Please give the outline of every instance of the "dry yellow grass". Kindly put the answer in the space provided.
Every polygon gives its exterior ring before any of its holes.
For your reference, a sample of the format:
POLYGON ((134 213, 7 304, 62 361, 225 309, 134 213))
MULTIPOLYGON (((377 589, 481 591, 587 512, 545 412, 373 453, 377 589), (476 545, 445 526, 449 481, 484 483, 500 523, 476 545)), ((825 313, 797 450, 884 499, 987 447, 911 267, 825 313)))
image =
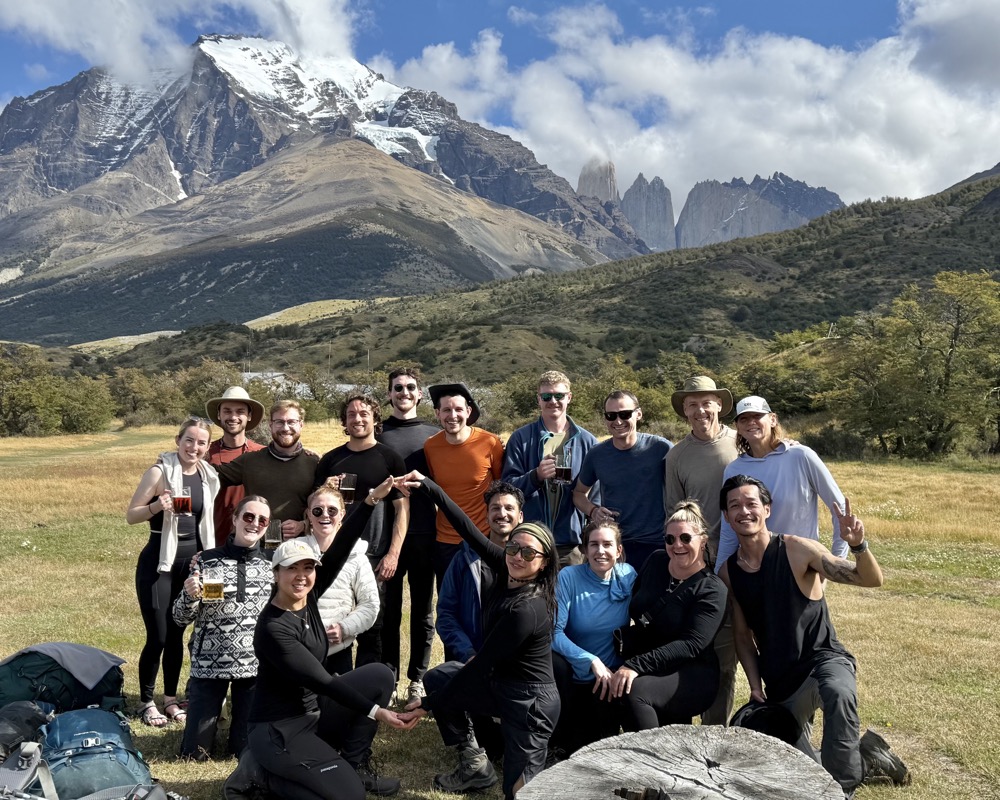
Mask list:
MULTIPOLYGON (((830 464, 834 474, 865 519, 873 549, 886 571, 886 586, 876 591, 831 585, 828 598, 840 637, 858 658, 862 722, 881 730, 913 769, 914 785, 905 789, 863 788, 858 800, 1000 799, 1000 759, 996 743, 1000 712, 1000 530, 992 518, 1000 497, 1000 469, 963 470, 937 465, 850 463, 830 464)), ((127 691, 136 696, 135 669, 143 635, 133 589, 134 564, 148 534, 144 525, 126 526, 123 511, 141 474, 161 451, 173 448, 174 428, 158 427, 88 436, 0 440, 0 638, 0 656, 37 641, 69 639, 105 648, 126 657, 127 691)), ((444 798, 429 788, 432 775, 453 765, 430 721, 413 733, 381 735, 377 746, 391 773, 404 778, 403 798, 444 798)), ((159 733, 136 724, 138 742, 167 786, 197 799, 215 798, 232 761, 190 764, 174 760, 181 733, 177 725, 159 733)), ((338 423, 308 423, 303 438, 310 448, 322 453, 344 440, 338 423)))

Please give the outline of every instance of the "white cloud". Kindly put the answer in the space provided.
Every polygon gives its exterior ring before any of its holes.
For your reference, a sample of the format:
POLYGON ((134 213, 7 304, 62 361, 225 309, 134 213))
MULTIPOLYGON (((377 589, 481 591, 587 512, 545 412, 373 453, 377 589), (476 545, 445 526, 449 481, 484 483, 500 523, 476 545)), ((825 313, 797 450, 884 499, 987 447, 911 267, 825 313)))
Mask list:
POLYGON ((26 76, 34 83, 41 83, 51 78, 51 72, 46 65, 39 63, 24 64, 24 71, 26 76))
MULTIPOLYGON (((529 2, 507 8, 507 22, 547 38, 551 54, 519 67, 510 66, 500 32, 483 29, 473 41, 430 44, 415 58, 397 65, 385 54, 370 64, 398 83, 436 90, 456 104, 464 117, 510 133, 574 185, 581 166, 594 154, 613 158, 624 191, 638 172, 661 176, 672 191, 677 211, 694 182, 781 171, 812 185, 825 185, 849 201, 886 195, 915 197, 937 191, 1000 160, 1000 94, 994 78, 1000 71, 1000 4, 993 0, 899 0, 898 34, 849 51, 799 38, 735 30, 706 52, 694 38, 696 28, 683 13, 650 8, 638 33, 627 30, 609 2, 537 12, 529 2)), ((180 21, 197 30, 227 32, 241 19, 240 30, 282 38, 302 53, 351 53, 353 28, 372 22, 368 0, 128 0, 25 0, 0 3, 0 26, 111 68, 128 77, 140 73, 146 65, 185 58, 188 44, 175 32, 180 21)), ((696 16, 712 13, 709 5, 687 12, 696 16)))
POLYGON ((107 67, 124 79, 139 80, 152 68, 186 63, 190 41, 182 41, 176 30, 178 22, 189 21, 204 31, 262 33, 282 39, 303 53, 344 55, 351 52, 351 33, 354 20, 347 0, 130 0, 111 4, 105 0, 32 0, 17 3, 7 2, 0 4, 0 27, 17 31, 31 40, 43 42, 62 51, 78 54, 92 64, 107 67), (227 26, 235 19, 257 26, 259 30, 233 30, 227 26))
POLYGON ((434 90, 456 105, 462 118, 473 120, 485 120, 495 110, 512 99, 513 77, 508 70, 507 61, 502 52, 502 38, 496 31, 488 29, 481 32, 471 47, 469 55, 463 55, 453 42, 425 47, 418 59, 410 59, 397 67, 384 55, 371 59, 369 66, 381 73, 389 80, 401 85, 434 90))
POLYGON ((1000 72, 1000 49, 996 46, 1000 33, 1000 4, 992 0, 902 0, 901 9, 904 35, 916 43, 917 49, 914 64, 960 92, 975 86, 988 91, 995 90, 997 76, 1000 72))
POLYGON ((782 172, 815 186, 826 186, 849 202, 869 197, 927 195, 1000 161, 1000 109, 996 89, 984 79, 1000 73, 1000 49, 984 46, 973 51, 987 66, 982 68, 961 44, 970 31, 964 15, 970 14, 980 29, 970 41, 1000 41, 1000 5, 993 0, 903 0, 899 33, 854 51, 822 46, 802 38, 733 30, 713 53, 695 50, 681 23, 667 35, 627 36, 614 12, 604 5, 560 9, 543 17, 518 11, 513 15, 548 36, 555 53, 514 71, 504 60, 501 37, 490 31, 480 35, 467 54, 453 43, 430 48, 398 69, 382 64, 399 82, 437 90, 458 103, 463 116, 500 128, 532 148, 540 160, 575 184, 581 166, 596 153, 614 159, 623 192, 638 172, 662 177, 672 192, 677 213, 694 182, 782 172))

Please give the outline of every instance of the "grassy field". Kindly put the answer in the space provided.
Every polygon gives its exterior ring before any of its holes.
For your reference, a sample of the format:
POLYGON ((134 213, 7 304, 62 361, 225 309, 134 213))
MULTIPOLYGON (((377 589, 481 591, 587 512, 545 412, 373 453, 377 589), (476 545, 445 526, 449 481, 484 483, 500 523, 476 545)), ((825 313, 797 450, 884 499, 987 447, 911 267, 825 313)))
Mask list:
MULTIPOLYGON (((886 585, 878 591, 831 586, 828 595, 839 636, 858 658, 862 723, 882 731, 912 769, 915 783, 904 789, 863 788, 858 798, 919 800, 1000 798, 1000 759, 996 733, 1000 728, 1000 534, 994 511, 1000 506, 1000 467, 835 463, 830 468, 865 520, 872 546, 886 573, 886 585)), ((134 591, 134 565, 148 534, 145 525, 127 526, 123 511, 142 473, 160 451, 172 449, 172 428, 148 428, 97 435, 0 441, 0 654, 5 655, 39 641, 66 640, 95 645, 126 658, 127 693, 137 698, 136 665, 143 637, 134 591)), ((403 778, 402 798, 445 798, 430 788, 434 773, 453 768, 452 754, 443 748, 432 721, 424 721, 414 732, 381 734, 375 745, 388 773, 403 778)), ((156 732, 136 722, 133 731, 155 774, 171 789, 199 800, 218 797, 222 781, 235 765, 230 759, 198 764, 177 761, 180 726, 156 732)), ((343 440, 338 425, 307 425, 303 439, 310 448, 323 452, 343 440)), ((740 698, 747 693, 739 678, 740 698)))

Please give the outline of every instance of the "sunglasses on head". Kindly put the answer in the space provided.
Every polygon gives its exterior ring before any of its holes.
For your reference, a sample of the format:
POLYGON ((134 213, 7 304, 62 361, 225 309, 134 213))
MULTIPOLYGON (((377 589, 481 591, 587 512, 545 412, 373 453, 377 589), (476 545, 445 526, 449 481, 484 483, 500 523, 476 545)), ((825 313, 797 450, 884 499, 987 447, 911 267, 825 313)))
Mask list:
POLYGON ((568 393, 558 392, 543 392, 538 395, 543 401, 548 402, 552 400, 561 401, 565 399, 568 393))
POLYGON ((529 546, 522 546, 515 542, 508 542, 504 548, 505 554, 512 557, 519 553, 524 561, 531 561, 540 556, 544 556, 544 553, 540 552, 529 546))
POLYGON ((335 506, 317 506, 312 508, 310 513, 315 517, 318 518, 322 517, 325 513, 331 518, 336 518, 340 513, 339 507, 335 506))
POLYGON ((681 543, 686 545, 691 543, 691 542, 696 535, 694 535, 687 533, 682 533, 676 536, 669 533, 665 535, 665 541, 668 546, 672 546, 679 539, 681 543))
POLYGON ((262 515, 256 515, 250 512, 244 512, 241 516, 242 521, 247 525, 251 525, 256 522, 259 527, 268 527, 270 520, 269 516, 262 515))
POLYGON ((404 389, 410 392, 415 392, 418 386, 414 383, 403 385, 405 384, 395 384, 393 387, 394 391, 398 393, 404 391, 404 389))
POLYGON ((617 419, 624 421, 631 419, 634 413, 640 409, 636 408, 637 409, 628 409, 617 411, 604 411, 604 417, 607 421, 611 422, 617 419))

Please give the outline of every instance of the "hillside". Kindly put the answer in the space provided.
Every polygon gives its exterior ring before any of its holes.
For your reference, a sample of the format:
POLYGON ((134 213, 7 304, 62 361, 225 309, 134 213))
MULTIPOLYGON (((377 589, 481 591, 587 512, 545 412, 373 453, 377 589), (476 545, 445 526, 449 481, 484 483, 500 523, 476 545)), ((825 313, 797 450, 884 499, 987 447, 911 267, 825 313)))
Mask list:
POLYGON ((400 163, 363 142, 320 136, 279 154, 262 165, 172 206, 150 210, 114 224, 63 238, 48 261, 20 279, 0 285, 0 338, 20 338, 53 344, 201 325, 217 319, 241 322, 283 310, 286 306, 334 297, 344 299, 415 294, 516 276, 526 271, 566 271, 601 262, 605 258, 568 235, 534 217, 465 192, 400 163))
POLYGON ((340 371, 406 359, 419 362, 439 377, 454 375, 481 382, 500 380, 511 371, 561 366, 574 373, 588 374, 603 354, 620 350, 637 366, 655 364, 660 351, 691 350, 705 366, 721 367, 742 359, 757 340, 866 310, 894 297, 909 282, 924 282, 941 270, 996 271, 1000 265, 1000 213, 990 193, 1000 188, 1000 177, 993 176, 920 200, 863 201, 795 230, 693 250, 680 250, 596 266, 575 272, 490 283, 476 289, 364 304, 313 323, 253 331, 240 325, 219 325, 144 344, 114 359, 114 363, 161 368, 195 361, 203 355, 249 362, 252 367, 294 370, 310 363, 340 371))

